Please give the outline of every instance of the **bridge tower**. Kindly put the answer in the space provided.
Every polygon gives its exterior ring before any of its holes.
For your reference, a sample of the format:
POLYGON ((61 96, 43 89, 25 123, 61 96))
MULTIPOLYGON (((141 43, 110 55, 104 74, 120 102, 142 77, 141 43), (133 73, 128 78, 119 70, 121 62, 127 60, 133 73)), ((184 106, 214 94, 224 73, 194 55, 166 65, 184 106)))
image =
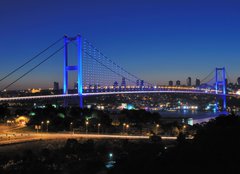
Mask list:
MULTIPOLYGON (((215 73, 215 88, 216 94, 220 95, 223 102, 223 111, 226 111, 227 107, 226 98, 226 76, 225 67, 221 68, 216 68, 215 73)), ((218 109, 218 105, 217 103, 219 102, 216 102, 216 109, 218 109)))
MULTIPOLYGON (((82 39, 81 35, 77 35, 76 37, 69 37, 65 35, 64 38, 64 67, 63 72, 64 70, 63 79, 63 94, 68 94, 68 71, 77 71, 78 85, 78 89, 79 103, 80 108, 83 108, 83 92, 82 67, 82 39), (68 63, 68 44, 73 41, 77 42, 78 60, 78 65, 73 66, 69 66, 68 63)), ((65 106, 67 106, 67 100, 65 100, 64 103, 65 106)))

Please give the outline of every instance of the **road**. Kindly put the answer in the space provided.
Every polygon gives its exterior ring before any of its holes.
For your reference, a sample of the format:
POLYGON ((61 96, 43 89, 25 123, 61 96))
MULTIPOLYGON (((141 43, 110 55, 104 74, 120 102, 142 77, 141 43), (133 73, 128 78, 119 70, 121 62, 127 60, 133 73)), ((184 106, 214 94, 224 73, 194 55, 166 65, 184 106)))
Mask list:
MULTIPOLYGON (((65 139, 74 138, 79 139, 83 138, 88 139, 127 139, 138 140, 149 139, 149 136, 145 136, 127 135, 123 135, 97 134, 80 134, 60 133, 14 133, 8 134, 0 134, 0 145, 5 145, 19 143, 35 141, 40 140, 48 140, 61 139, 65 139)), ((163 140, 176 140, 176 137, 162 137, 163 140)))

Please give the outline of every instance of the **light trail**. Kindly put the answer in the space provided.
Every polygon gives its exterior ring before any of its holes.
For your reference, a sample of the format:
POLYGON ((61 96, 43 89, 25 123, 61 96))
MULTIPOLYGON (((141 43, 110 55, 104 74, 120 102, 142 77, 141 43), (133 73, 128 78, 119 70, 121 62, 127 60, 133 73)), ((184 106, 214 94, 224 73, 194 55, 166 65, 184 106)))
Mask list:
MULTIPOLYGON (((34 141, 41 140, 48 140, 67 139, 71 138, 82 139, 119 139, 138 140, 148 140, 149 138, 149 136, 145 136, 129 135, 121 135, 101 134, 76 134, 56 133, 29 133, 20 134, 22 133, 19 133, 15 134, 6 134, 0 134, 1 139, 0 140, 0 145, 3 145, 21 143, 34 141)), ((163 141, 164 140, 175 140, 178 138, 176 137, 161 137, 163 141)))

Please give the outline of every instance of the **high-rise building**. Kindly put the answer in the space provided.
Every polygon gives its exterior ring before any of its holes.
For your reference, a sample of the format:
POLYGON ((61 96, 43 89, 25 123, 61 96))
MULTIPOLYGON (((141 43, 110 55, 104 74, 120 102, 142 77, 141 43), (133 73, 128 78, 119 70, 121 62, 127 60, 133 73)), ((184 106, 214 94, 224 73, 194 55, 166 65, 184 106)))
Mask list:
POLYGON ((173 86, 173 81, 169 81, 169 86, 173 86))
POLYGON ((140 86, 139 80, 136 80, 136 86, 140 86))
POLYGON ((59 83, 58 82, 54 82, 53 86, 53 90, 56 91, 60 90, 59 89, 59 83))
POLYGON ((118 87, 118 82, 116 80, 113 85, 115 89, 116 88, 118 87))
POLYGON ((181 84, 180 80, 177 80, 176 82, 176 86, 180 86, 181 84))
POLYGON ((199 79, 196 79, 196 87, 199 87, 201 84, 199 79))
POLYGON ((76 82, 74 82, 74 89, 78 89, 78 83, 76 82))
POLYGON ((237 80, 237 84, 240 85, 240 77, 238 77, 237 80))
POLYGON ((140 82, 140 86, 143 87, 144 85, 144 80, 141 80, 140 82))
POLYGON ((191 77, 188 77, 186 81, 187 82, 187 86, 191 86, 191 77))
POLYGON ((126 82, 125 77, 122 77, 122 81, 121 86, 126 86, 126 82))

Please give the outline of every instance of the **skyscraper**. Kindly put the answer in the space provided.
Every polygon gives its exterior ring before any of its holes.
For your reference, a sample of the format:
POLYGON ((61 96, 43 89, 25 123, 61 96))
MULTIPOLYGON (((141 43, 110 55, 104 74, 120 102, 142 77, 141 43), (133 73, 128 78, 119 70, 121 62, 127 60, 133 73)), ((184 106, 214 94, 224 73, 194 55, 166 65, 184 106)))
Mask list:
POLYGON ((116 80, 113 85, 115 89, 116 88, 118 87, 118 82, 116 80))
POLYGON ((76 82, 74 82, 74 89, 78 89, 78 83, 76 82))
POLYGON ((136 80, 136 86, 140 86, 139 80, 136 80))
POLYGON ((143 87, 144 85, 144 80, 141 80, 140 82, 140 86, 143 87))
POLYGON ((54 82, 53 89, 54 91, 58 91, 59 89, 59 83, 58 82, 54 82))
POLYGON ((191 77, 188 77, 186 81, 187 82, 187 86, 191 86, 191 77))
POLYGON ((199 87, 200 85, 200 80, 198 79, 196 79, 196 87, 199 87))
POLYGON ((169 86, 173 86, 173 81, 169 81, 169 86))
POLYGON ((121 86, 125 86, 124 87, 126 86, 126 82, 125 77, 122 77, 122 81, 121 86))
POLYGON ((181 84, 181 83, 178 79, 176 82, 176 86, 180 86, 181 84))

